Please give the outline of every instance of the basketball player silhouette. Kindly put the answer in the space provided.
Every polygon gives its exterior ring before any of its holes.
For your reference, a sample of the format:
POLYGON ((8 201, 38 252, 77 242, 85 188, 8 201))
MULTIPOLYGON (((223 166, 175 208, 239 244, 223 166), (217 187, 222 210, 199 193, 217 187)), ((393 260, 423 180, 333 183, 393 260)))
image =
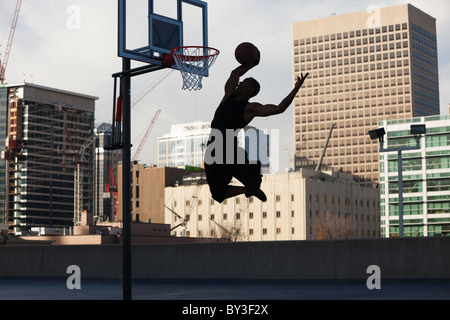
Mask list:
POLYGON ((289 107, 308 76, 308 73, 297 78, 294 88, 278 105, 249 102, 250 99, 258 94, 260 90, 260 85, 254 78, 248 78, 240 82, 240 78, 245 75, 248 71, 258 65, 260 61, 259 51, 258 57, 254 63, 249 65, 241 65, 232 71, 230 76, 225 85, 225 94, 219 106, 216 110, 211 125, 212 130, 205 153, 205 171, 211 194, 213 199, 220 203, 226 199, 243 194, 247 197, 254 196, 264 202, 268 200, 260 187, 262 180, 260 162, 250 163, 247 153, 242 148, 238 147, 236 135, 230 134, 244 128, 256 117, 266 117, 283 113, 289 107), (229 185, 233 177, 240 181, 244 186, 229 185))

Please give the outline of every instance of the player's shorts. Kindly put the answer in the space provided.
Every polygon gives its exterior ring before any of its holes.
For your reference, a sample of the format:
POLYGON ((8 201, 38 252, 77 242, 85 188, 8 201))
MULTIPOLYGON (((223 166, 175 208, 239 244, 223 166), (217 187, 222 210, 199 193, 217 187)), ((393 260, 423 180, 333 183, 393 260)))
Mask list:
POLYGON ((262 181, 261 170, 261 164, 259 161, 256 163, 251 163, 247 160, 245 164, 215 164, 217 163, 209 164, 205 163, 205 170, 207 181, 209 185, 211 194, 213 199, 220 203, 224 202, 229 183, 233 177, 242 183, 249 190, 259 190, 262 181))

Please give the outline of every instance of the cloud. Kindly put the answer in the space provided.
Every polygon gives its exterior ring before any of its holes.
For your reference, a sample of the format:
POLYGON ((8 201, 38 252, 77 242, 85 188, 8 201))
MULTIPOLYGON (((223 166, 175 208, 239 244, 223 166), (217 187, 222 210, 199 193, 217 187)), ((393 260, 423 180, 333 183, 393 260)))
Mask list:
MULTIPOLYGON (((141 155, 142 162, 150 164, 156 161, 156 138, 168 132, 172 124, 194 121, 210 121, 223 93, 223 86, 233 68, 237 66, 234 56, 234 49, 242 41, 252 41, 261 49, 262 59, 260 66, 248 73, 260 81, 262 90, 257 100, 262 103, 279 103, 292 87, 293 80, 292 67, 292 22, 328 16, 333 13, 340 14, 365 10, 371 5, 388 6, 403 3, 407 1, 339 0, 302 1, 296 0, 270 1, 266 0, 208 0, 209 28, 209 44, 221 50, 221 55, 211 70, 210 77, 203 80, 204 89, 199 92, 185 92, 181 90, 181 76, 175 71, 149 93, 133 110, 133 140, 147 127, 158 109, 162 112, 141 155)), ((96 117, 99 122, 111 120, 113 80, 111 75, 121 69, 121 61, 117 56, 117 1, 59 0, 23 1, 7 73, 8 82, 20 82, 25 78, 38 84, 98 96, 96 117), (67 11, 72 6, 80 8, 80 28, 71 28, 67 26, 77 11, 67 11)), ((450 99, 447 88, 450 82, 448 74, 449 66, 449 21, 450 2, 443 0, 410 0, 412 4, 437 18, 439 53, 441 76, 441 104, 446 106, 450 99)), ((293 154, 293 119, 292 108, 285 113, 270 119, 270 125, 264 120, 254 121, 256 127, 280 129, 280 137, 293 154)), ((158 78, 163 70, 132 79, 133 97, 138 96, 147 90, 158 78)), ((0 37, 5 30, 15 4, 13 0, 1 0, 0 5, 0 37)), ((286 167, 288 154, 280 149, 280 155, 286 167)), ((160 4, 166 4, 168 0, 158 0, 160 4)), ((142 39, 142 35, 135 31, 136 36, 142 39)), ((136 146, 140 141, 133 141, 136 146)))

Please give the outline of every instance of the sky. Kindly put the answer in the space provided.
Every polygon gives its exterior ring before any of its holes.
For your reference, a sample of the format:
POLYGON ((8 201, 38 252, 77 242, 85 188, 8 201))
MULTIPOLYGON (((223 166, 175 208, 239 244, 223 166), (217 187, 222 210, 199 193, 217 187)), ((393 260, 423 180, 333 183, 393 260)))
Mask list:
MULTIPOLYGON (((365 11, 372 6, 384 7, 406 3, 410 3, 437 19, 438 58, 439 62, 441 114, 447 114, 450 97, 450 1, 442 0, 379 1, 375 0, 319 0, 315 1, 295 0, 207 0, 209 45, 220 50, 220 56, 210 71, 210 76, 203 79, 203 89, 199 91, 183 91, 180 72, 167 69, 132 78, 132 131, 133 155, 157 111, 162 111, 138 159, 142 163, 149 165, 157 162, 157 137, 170 132, 170 125, 198 121, 210 122, 223 95, 223 87, 232 70, 238 66, 234 58, 234 50, 240 42, 252 42, 261 50, 261 63, 246 75, 256 78, 261 83, 261 93, 253 100, 262 103, 279 103, 292 89, 294 80, 293 71, 292 24, 296 22, 352 12, 365 11)), ((23 0, 6 74, 7 82, 11 84, 26 82, 85 94, 98 97, 96 104, 96 123, 109 122, 112 118, 113 84, 112 74, 121 71, 121 60, 117 55, 117 0, 23 0)), ((256 119, 250 124, 262 129, 279 130, 280 140, 279 148, 280 172, 294 165, 293 111, 292 106, 284 114, 262 119, 256 119)), ((4 53, 9 34, 9 25, 17 0, 0 0, 0 60, 4 53)), ((145 18, 129 25, 136 30, 136 44, 140 41, 147 30, 139 27, 139 21, 145 21, 146 9, 144 5, 142 10, 136 14, 145 18)), ((166 10, 161 6, 168 4, 168 11, 173 0, 160 0, 160 11, 166 10)), ((143 65, 134 62, 132 67, 143 65)))

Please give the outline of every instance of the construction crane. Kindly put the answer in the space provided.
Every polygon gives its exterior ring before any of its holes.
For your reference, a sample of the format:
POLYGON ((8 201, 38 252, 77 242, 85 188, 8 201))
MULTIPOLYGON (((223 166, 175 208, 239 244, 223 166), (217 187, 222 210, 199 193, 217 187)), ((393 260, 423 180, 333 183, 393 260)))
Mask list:
POLYGON ((105 185, 105 192, 113 194, 112 195, 112 221, 115 222, 117 221, 118 205, 118 189, 113 167, 111 164, 109 167, 109 171, 110 181, 109 183, 105 185))
POLYGON ((156 113, 147 130, 144 137, 141 142, 132 159, 134 162, 140 154, 145 144, 146 143, 151 131, 153 128, 161 112, 161 109, 159 109, 156 113))
POLYGON ((10 54, 15 32, 22 2, 22 0, 17 0, 13 18, 12 20, 10 32, 5 52, 3 59, 3 64, 0 60, 0 80, 3 85, 6 79, 6 70, 10 54))
POLYGON ((180 219, 181 223, 176 226, 170 229, 172 230, 169 231, 172 231, 176 229, 181 226, 184 228, 182 232, 181 233, 181 237, 184 237, 185 235, 185 233, 184 233, 186 225, 189 220, 189 217, 185 219, 185 218, 182 217, 177 213, 173 210, 166 206, 165 207, 180 219))
POLYGON ((190 218, 189 218, 192 211, 195 205, 194 201, 197 199, 198 202, 198 196, 201 190, 202 186, 203 185, 199 184, 195 187, 193 194, 191 198, 189 207, 185 212, 185 216, 186 218, 181 217, 180 215, 173 210, 169 208, 169 207, 165 205, 165 207, 180 219, 181 223, 171 229, 170 231, 172 231, 176 229, 181 226, 184 228, 180 236, 183 237, 185 236, 185 231, 186 225, 190 218))
POLYGON ((73 141, 70 135, 66 125, 64 126, 66 133, 72 151, 67 153, 75 157, 76 168, 74 172, 74 225, 78 225, 81 221, 81 217, 83 210, 83 174, 81 166, 83 165, 83 156, 85 151, 95 140, 96 136, 93 135, 77 150, 73 141))
POLYGON ((324 155, 325 157, 326 150, 334 128, 336 124, 337 123, 332 123, 331 126, 329 133, 321 155, 318 163, 315 169, 315 170, 317 173, 320 169, 323 161, 324 155))

